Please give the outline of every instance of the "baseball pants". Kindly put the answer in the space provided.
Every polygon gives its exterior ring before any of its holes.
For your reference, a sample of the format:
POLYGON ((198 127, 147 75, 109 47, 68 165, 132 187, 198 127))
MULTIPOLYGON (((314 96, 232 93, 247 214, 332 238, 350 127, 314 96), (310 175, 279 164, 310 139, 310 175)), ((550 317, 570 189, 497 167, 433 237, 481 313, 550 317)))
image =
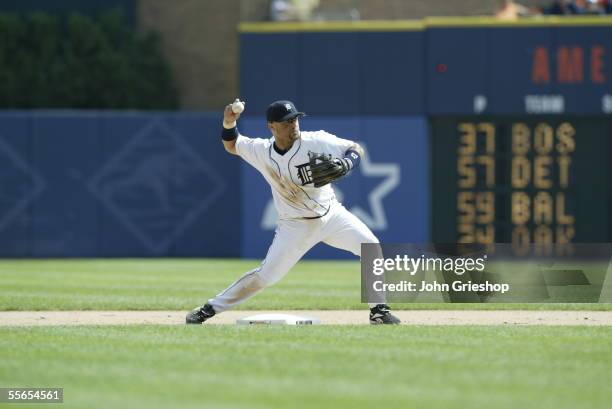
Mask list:
POLYGON ((338 203, 334 203, 328 214, 320 218, 308 220, 279 220, 273 241, 263 262, 256 268, 246 273, 222 292, 207 301, 217 313, 230 309, 243 302, 265 288, 274 284, 283 278, 308 250, 318 243, 323 242, 331 246, 351 252, 357 256, 361 256, 361 243, 378 243, 379 241, 364 223, 338 203))

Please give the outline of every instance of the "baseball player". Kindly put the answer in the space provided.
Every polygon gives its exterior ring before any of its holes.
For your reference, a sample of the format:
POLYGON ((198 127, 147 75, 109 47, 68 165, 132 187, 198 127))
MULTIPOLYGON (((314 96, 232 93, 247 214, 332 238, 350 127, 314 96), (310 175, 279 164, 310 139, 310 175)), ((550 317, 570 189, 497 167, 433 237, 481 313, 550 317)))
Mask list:
MULTIPOLYGON (((289 101, 275 101, 266 109, 267 124, 273 136, 269 139, 251 138, 239 134, 236 123, 244 106, 233 110, 231 103, 225 107, 223 120, 222 141, 226 151, 239 156, 260 172, 270 186, 279 218, 273 241, 263 262, 256 268, 248 272, 205 304, 189 312, 186 317, 187 324, 201 324, 216 314, 232 308, 282 279, 307 251, 320 242, 348 251, 360 257, 362 243, 379 243, 369 228, 338 201, 330 183, 345 176, 359 165, 364 152, 358 144, 323 131, 300 131, 299 118, 305 116, 289 101)), ((400 320, 391 314, 387 304, 370 304, 370 324, 399 324, 400 320)))

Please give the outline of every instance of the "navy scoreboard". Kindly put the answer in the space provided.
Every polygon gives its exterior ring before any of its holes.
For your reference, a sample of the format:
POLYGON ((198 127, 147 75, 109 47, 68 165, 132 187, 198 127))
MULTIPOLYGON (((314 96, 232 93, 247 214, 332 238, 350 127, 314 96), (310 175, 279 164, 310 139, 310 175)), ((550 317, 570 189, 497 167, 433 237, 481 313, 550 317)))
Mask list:
POLYGON ((431 120, 432 154, 432 183, 433 205, 432 231, 434 239, 439 242, 486 243, 510 242, 519 247, 532 243, 606 242, 612 239, 612 126, 609 118, 560 115, 536 116, 479 116, 438 117, 431 120))
POLYGON ((510 242, 519 247, 533 244, 612 241, 612 27, 611 20, 575 19, 546 20, 543 24, 528 22, 524 24, 459 24, 455 26, 430 24, 428 31, 428 114, 430 121, 432 181, 432 238, 438 242, 489 243, 510 242))

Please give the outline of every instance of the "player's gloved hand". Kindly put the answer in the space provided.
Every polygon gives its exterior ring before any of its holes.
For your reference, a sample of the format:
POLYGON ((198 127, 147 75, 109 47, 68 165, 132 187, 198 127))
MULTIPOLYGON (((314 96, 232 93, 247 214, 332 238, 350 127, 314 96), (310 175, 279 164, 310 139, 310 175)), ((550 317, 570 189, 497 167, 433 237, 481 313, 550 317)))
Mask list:
POLYGON ((329 154, 317 153, 309 152, 309 160, 312 179, 315 187, 322 187, 346 175, 350 169, 350 165, 346 159, 334 158, 329 154))

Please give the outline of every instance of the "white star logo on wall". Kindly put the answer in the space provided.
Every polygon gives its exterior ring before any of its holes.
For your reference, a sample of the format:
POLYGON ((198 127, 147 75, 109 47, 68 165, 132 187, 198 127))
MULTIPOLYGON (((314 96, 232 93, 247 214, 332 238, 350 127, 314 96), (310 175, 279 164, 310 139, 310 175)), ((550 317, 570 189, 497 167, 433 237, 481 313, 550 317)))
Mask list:
MULTIPOLYGON (((366 177, 384 177, 384 179, 373 189, 368 193, 368 203, 371 209, 371 213, 369 213, 360 206, 353 206, 349 210, 360 219, 369 227, 376 230, 386 230, 388 226, 386 215, 383 203, 383 199, 395 189, 401 183, 401 171, 399 163, 371 163, 365 144, 358 142, 364 148, 365 154, 361 161, 359 168, 362 175, 366 177)), ((278 216, 272 197, 270 198, 264 210, 260 226, 263 230, 275 230, 278 216)), ((342 201, 342 192, 335 186, 333 186, 339 201, 342 201)))

